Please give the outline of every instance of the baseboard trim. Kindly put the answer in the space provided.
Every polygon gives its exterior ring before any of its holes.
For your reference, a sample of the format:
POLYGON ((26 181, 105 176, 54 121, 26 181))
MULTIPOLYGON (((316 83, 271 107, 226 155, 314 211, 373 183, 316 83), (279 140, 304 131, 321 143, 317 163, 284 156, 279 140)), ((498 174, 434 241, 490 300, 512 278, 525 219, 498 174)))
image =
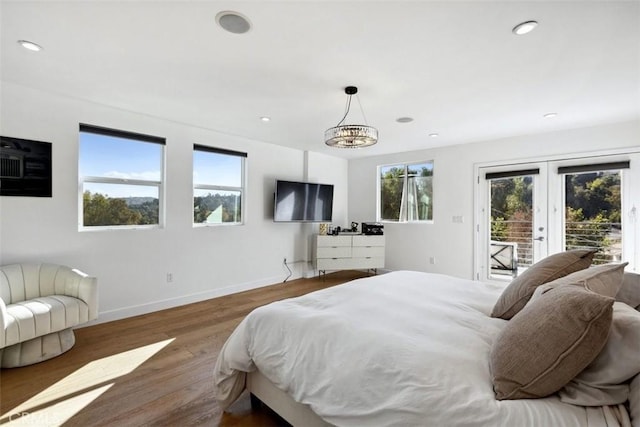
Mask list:
MULTIPOLYGON (((242 283, 191 294, 157 301, 100 312, 97 319, 79 326, 79 328, 122 319, 189 304, 250 290, 272 285, 282 282, 282 276, 276 276, 268 278, 262 279, 255 281, 242 283)), ((291 281, 297 277, 291 277, 291 281)))

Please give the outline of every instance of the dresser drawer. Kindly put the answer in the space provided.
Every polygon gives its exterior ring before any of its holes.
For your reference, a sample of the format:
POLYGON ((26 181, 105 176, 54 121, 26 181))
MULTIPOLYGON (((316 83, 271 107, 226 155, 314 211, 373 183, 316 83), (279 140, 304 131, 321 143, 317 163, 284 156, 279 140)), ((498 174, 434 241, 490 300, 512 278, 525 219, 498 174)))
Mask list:
POLYGON ((373 257, 384 258, 385 254, 385 246, 354 246, 352 249, 352 256, 355 258, 369 258, 373 257))
POLYGON ((352 236, 317 236, 317 247, 352 247, 352 236))
POLYGON ((352 250, 351 246, 339 246, 335 247, 318 247, 316 254, 317 258, 350 258, 352 255, 352 250))
POLYGON ((351 268, 365 269, 384 268, 384 257, 359 258, 351 258, 351 261, 355 267, 351 268))
POLYGON ((353 236, 353 247, 360 246, 378 246, 385 247, 385 235, 379 236, 368 236, 361 235, 357 236, 353 236))
POLYGON ((339 258, 333 259, 325 258, 327 259, 318 258, 316 261, 316 270, 340 270, 349 269, 360 268, 353 258, 339 258))

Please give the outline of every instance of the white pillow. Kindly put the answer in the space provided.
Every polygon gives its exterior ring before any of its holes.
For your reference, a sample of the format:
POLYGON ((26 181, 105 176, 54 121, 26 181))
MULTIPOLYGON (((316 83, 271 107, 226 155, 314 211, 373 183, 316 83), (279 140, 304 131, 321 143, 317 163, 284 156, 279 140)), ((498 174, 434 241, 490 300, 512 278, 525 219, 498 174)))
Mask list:
POLYGON ((562 389, 559 393, 561 400, 567 403, 584 406, 593 406, 614 405, 626 402, 629 397, 629 381, 640 373, 640 313, 626 304, 619 302, 615 302, 613 308, 613 319, 609 335, 605 346, 593 362, 562 389))

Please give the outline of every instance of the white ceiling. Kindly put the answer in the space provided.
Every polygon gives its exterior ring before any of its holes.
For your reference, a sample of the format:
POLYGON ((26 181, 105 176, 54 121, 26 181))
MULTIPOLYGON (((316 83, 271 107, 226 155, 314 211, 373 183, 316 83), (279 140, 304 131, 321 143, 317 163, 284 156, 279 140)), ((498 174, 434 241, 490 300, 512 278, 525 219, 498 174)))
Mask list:
MULTIPOLYGON (((261 141, 350 158, 632 120, 640 118, 640 1, 304 1, 16 1, 1 2, 1 80, 261 141), (330 148, 323 145, 324 130, 337 124, 344 112, 347 85, 359 86, 359 98, 369 125, 379 128, 380 139, 376 146, 357 150, 330 148), (238 11, 249 18, 253 26, 244 36, 226 32, 216 25, 215 15, 224 10, 238 11), (535 31, 525 36, 514 36, 510 30, 520 22, 533 19, 541 23, 535 31), (42 44, 44 50, 36 54, 17 45, 19 38, 42 44), (416 119, 409 124, 396 123, 396 119, 405 115, 416 119), (557 112, 555 119, 543 119, 547 112, 557 112), (269 123, 261 122, 261 116, 272 117, 269 123), (429 138, 428 133, 439 133, 439 138, 429 138)), ((352 123, 364 121, 356 101, 346 122, 352 123)))

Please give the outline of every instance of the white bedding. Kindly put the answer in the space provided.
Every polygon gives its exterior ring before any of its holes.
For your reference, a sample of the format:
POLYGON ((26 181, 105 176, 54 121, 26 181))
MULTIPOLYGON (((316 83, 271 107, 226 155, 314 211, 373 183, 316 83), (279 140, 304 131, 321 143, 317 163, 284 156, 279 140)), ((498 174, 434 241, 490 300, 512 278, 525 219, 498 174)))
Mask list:
POLYGON ((398 271, 355 281, 300 297, 273 303, 257 309, 245 318, 225 344, 216 363, 214 374, 218 398, 225 407, 235 400, 244 387, 244 373, 258 369, 275 385, 292 396, 296 401, 309 405, 313 411, 329 423, 340 426, 563 426, 590 427, 618 425, 613 408, 605 407, 586 408, 562 403, 556 396, 543 399, 498 401, 494 397, 489 368, 489 356, 492 342, 506 321, 488 316, 503 287, 443 275, 404 271, 398 271))

